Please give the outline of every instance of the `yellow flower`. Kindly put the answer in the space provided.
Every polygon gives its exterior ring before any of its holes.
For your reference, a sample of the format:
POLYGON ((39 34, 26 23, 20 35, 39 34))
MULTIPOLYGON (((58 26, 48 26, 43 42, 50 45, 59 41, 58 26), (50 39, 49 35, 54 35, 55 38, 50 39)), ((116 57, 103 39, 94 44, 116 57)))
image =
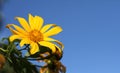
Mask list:
POLYGON ((20 39, 21 41, 20 40, 20 45, 21 47, 25 45, 23 44, 30 44, 30 53, 33 54, 34 54, 39 51, 39 47, 38 45, 49 47, 52 51, 54 53, 56 50, 56 46, 59 50, 60 52, 62 48, 63 49, 64 46, 63 45, 61 42, 50 37, 53 36, 61 32, 62 30, 62 28, 61 27, 54 24, 48 24, 42 27, 42 26, 44 22, 43 18, 42 18, 39 16, 33 16, 30 14, 28 15, 29 19, 28 17, 28 23, 24 18, 20 17, 16 17, 16 18, 22 27, 22 28, 14 24, 8 24, 6 27, 10 29, 10 31, 14 34, 12 35, 11 35, 9 39, 10 39, 11 42, 16 39, 20 39), (56 43, 59 45, 54 44, 56 43))

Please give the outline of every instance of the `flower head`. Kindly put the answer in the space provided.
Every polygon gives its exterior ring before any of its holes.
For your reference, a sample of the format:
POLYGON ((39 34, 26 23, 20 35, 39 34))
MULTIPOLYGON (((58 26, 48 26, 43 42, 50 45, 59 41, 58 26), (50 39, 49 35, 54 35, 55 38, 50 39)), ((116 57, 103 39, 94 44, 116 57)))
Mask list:
POLYGON ((43 25, 44 21, 43 18, 42 18, 39 16, 33 16, 30 14, 29 13, 28 23, 24 18, 20 17, 16 17, 16 18, 22 27, 22 28, 14 24, 8 24, 6 27, 10 29, 10 31, 14 34, 12 35, 11 35, 9 39, 10 39, 11 42, 16 39, 22 40, 20 41, 20 45, 21 47, 25 45, 23 44, 30 44, 30 52, 31 54, 35 54, 36 52, 40 51, 39 46, 40 44, 40 46, 44 46, 49 48, 53 51, 51 52, 55 52, 57 47, 58 48, 60 52, 62 48, 63 50, 63 44, 59 41, 52 38, 50 37, 56 35, 62 31, 62 28, 61 27, 54 24, 48 24, 44 26, 43 25), (54 44, 57 43, 59 45, 54 44), (53 43, 54 41, 55 43, 53 43))

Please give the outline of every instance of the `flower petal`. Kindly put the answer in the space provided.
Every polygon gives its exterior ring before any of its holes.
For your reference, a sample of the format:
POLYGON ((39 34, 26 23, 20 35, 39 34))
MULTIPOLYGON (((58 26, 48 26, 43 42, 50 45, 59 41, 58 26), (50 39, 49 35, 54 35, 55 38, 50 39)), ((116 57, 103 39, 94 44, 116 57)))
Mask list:
POLYGON ((44 41, 54 42, 58 44, 63 51, 64 45, 62 44, 63 43, 59 41, 52 38, 47 37, 43 39, 45 40, 44 41))
POLYGON ((22 34, 26 34, 26 30, 25 32, 24 29, 23 29, 18 26, 14 24, 11 24, 16 30, 22 34))
POLYGON ((45 35, 43 36, 52 36, 57 34, 61 32, 62 30, 62 28, 58 26, 52 28, 43 34, 45 35))
POLYGON ((42 33, 46 32, 49 28, 53 26, 54 27, 57 25, 55 24, 48 24, 44 26, 41 30, 42 33))
POLYGON ((49 42, 43 41, 39 42, 40 45, 48 47, 52 50, 53 54, 56 50, 55 45, 49 42))
POLYGON ((25 19, 20 17, 16 17, 16 18, 19 22, 22 27, 27 31, 29 32, 30 31, 30 27, 25 19))
POLYGON ((30 43, 28 39, 22 39, 20 43, 21 48, 24 44, 30 44, 30 43))
POLYGON ((18 35, 16 34, 21 34, 19 32, 15 30, 10 27, 11 28, 9 28, 12 33, 13 34, 18 35))
POLYGON ((9 37, 9 38, 11 42, 15 40, 16 39, 20 39, 22 38, 18 35, 13 35, 9 37))
POLYGON ((38 44, 33 42, 33 43, 30 44, 31 48, 30 50, 30 54, 34 54, 39 51, 39 47, 38 44))
POLYGON ((38 30, 40 30, 44 22, 43 18, 38 16, 35 16, 34 19, 34 23, 35 27, 34 28, 38 30))
POLYGON ((29 20, 28 18, 30 26, 33 31, 34 27, 35 29, 34 18, 30 13, 29 16, 29 20))
POLYGON ((5 27, 8 28, 12 33, 13 34, 19 34, 19 32, 15 30, 12 28, 11 29, 11 24, 9 24, 5 27))

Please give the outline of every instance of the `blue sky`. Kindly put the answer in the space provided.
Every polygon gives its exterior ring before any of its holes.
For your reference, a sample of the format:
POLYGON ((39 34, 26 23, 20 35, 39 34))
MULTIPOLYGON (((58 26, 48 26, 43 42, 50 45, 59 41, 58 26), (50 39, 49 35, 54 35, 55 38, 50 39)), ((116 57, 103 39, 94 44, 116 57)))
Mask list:
MULTIPOLYGON (((54 23, 62 27, 63 28, 63 32, 56 36, 54 37, 57 39, 63 42, 65 46, 64 50, 64 54, 62 60, 61 60, 63 64, 67 67, 67 73, 120 73, 120 0, 7 0, 9 1, 4 4, 3 14, 4 18, 4 26, 7 24, 12 23, 18 24, 18 23, 14 18, 14 17, 19 16, 24 17, 27 19, 29 13, 36 15, 42 16, 45 20, 45 24, 50 23, 54 23)), ((0 37, 6 37, 10 35, 10 31, 4 27, 2 28, 4 28, 2 32, 0 33, 1 35, 0 37)))

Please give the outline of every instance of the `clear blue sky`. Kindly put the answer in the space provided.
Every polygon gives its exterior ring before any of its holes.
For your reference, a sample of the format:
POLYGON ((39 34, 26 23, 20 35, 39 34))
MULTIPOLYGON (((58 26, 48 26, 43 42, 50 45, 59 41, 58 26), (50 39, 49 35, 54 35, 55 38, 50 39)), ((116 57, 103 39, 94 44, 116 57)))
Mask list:
MULTIPOLYGON (((4 26, 9 23, 14 23, 18 24, 18 22, 14 20, 14 16, 19 16, 27 18, 29 13, 36 15, 42 16, 45 20, 45 24, 48 23, 54 23, 62 27, 63 28, 63 32, 56 36, 55 38, 63 42, 65 46, 64 50, 64 54, 62 60, 61 60, 63 64, 67 67, 67 73, 120 73, 120 0, 8 0, 8 1, 4 6, 4 10, 3 10, 5 22, 4 20, 4 26)), ((10 32, 6 29, 4 28, 3 32, 0 33, 1 35, 0 37, 6 36, 10 36, 10 32)))

